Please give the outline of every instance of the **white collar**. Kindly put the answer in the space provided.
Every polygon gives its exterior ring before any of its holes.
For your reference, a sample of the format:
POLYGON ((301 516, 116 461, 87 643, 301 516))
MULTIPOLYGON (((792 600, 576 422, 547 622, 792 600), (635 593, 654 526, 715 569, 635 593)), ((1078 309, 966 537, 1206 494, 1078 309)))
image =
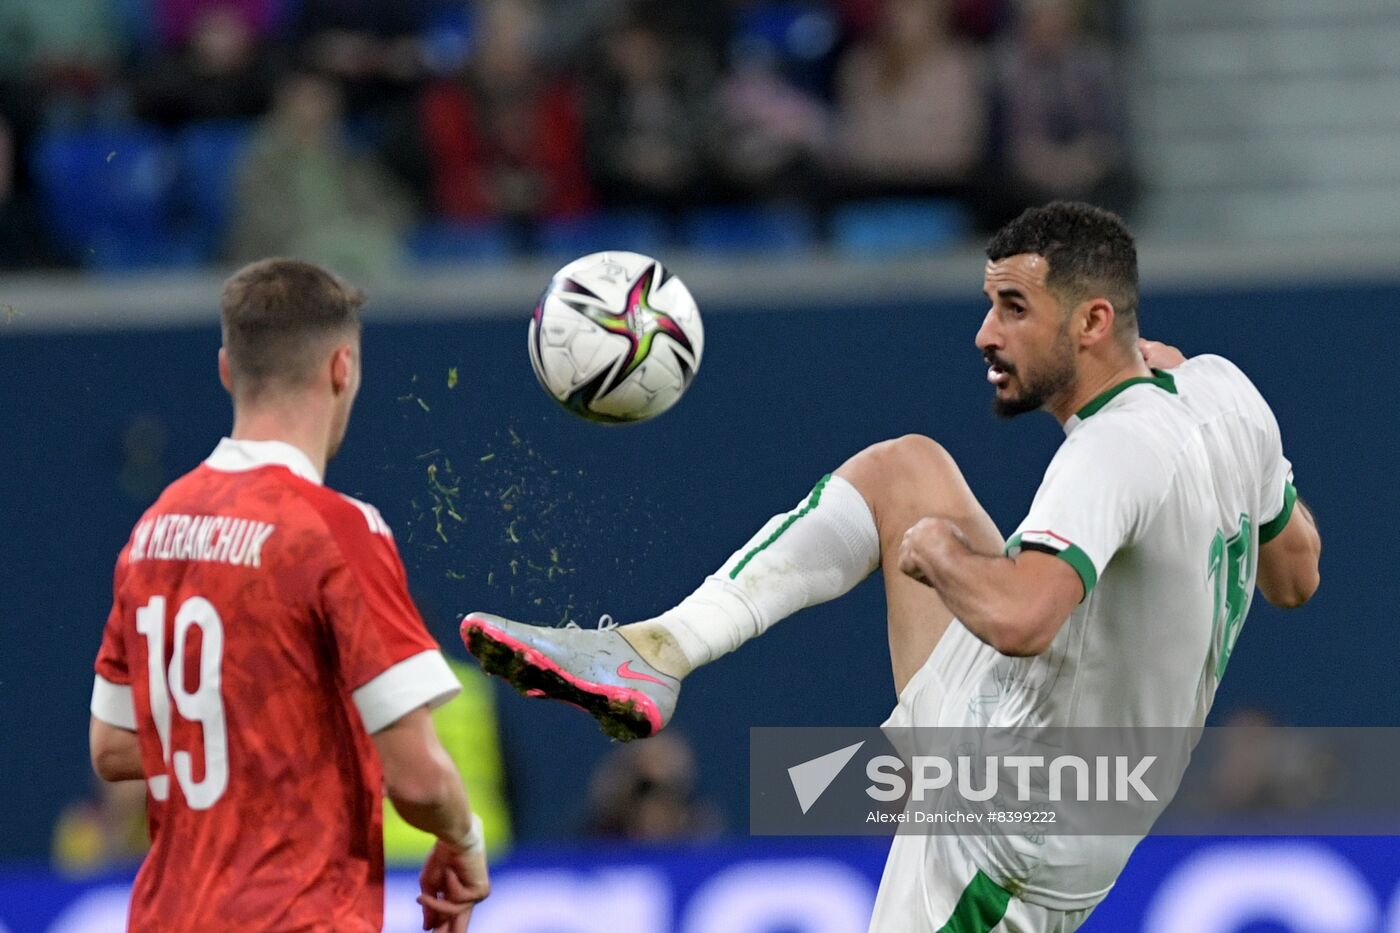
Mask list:
POLYGON ((225 472, 241 472, 271 465, 283 466, 296 475, 318 485, 324 481, 307 455, 297 447, 279 440, 235 440, 225 436, 205 461, 206 465, 213 469, 225 472))

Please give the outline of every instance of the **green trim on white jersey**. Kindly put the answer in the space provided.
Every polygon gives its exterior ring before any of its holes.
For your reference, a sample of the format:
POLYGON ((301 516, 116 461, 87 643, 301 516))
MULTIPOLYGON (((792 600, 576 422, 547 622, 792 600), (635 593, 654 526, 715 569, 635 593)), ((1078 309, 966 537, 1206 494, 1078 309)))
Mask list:
POLYGON ((1014 534, 1005 546, 1004 553, 1010 556, 1013 550, 1025 550, 1027 545, 1031 545, 1032 549, 1052 554, 1066 562, 1080 577, 1084 592, 1083 597, 1087 598, 1097 582, 1098 574, 1093 562, 1082 549, 1065 539, 1049 531, 1036 531, 1028 530, 1014 534))
POLYGON ((1284 495, 1282 508, 1277 516, 1261 525, 1259 529, 1259 544, 1264 544, 1276 537, 1284 530, 1290 519, 1297 500, 1297 491, 1291 481, 1285 481, 1284 488, 1284 495))
POLYGON ((1135 377, 1122 381, 1093 398, 1076 412, 1074 416, 1082 420, 1096 413, 1126 389, 1134 385, 1143 384, 1153 385, 1173 395, 1178 394, 1174 377, 1167 371, 1153 369, 1153 377, 1135 377))

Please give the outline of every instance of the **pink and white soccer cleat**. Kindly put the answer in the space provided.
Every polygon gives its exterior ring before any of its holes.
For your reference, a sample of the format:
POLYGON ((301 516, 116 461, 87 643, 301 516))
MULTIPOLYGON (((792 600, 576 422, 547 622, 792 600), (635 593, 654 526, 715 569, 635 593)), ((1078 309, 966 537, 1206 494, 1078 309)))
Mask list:
POLYGON ((461 621, 460 632, 466 647, 486 672, 503 678, 524 695, 556 699, 575 705, 592 715, 606 734, 623 741, 649 737, 660 731, 673 715, 680 689, 680 681, 655 669, 642 658, 606 616, 598 629, 584 629, 571 625, 563 628, 525 624, 484 613, 470 613, 461 621))

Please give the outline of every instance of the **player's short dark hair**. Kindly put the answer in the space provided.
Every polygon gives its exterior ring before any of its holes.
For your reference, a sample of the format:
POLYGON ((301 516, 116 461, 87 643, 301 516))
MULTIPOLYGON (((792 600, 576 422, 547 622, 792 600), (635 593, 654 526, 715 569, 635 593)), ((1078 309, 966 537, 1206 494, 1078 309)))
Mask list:
POLYGON ((1111 302, 1115 311, 1115 327, 1120 337, 1137 337, 1138 273, 1135 240, 1122 219, 1114 213, 1082 202, 1057 201, 1027 210, 992 236, 986 248, 986 256, 993 261, 1023 254, 1038 254, 1048 262, 1047 286, 1066 303, 1075 303, 1100 296, 1111 302))
POLYGON ((221 301, 223 342, 234 384, 240 394, 255 395, 271 387, 298 388, 309 383, 328 339, 358 335, 360 328, 359 309, 364 303, 364 294, 324 268, 308 262, 281 258, 269 258, 252 263, 235 272, 224 285, 221 301))

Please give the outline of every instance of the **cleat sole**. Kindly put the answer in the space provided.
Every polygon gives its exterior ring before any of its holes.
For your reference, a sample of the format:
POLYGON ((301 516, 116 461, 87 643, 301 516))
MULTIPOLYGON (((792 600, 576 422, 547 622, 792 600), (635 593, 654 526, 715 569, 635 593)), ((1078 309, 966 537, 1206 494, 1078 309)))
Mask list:
POLYGON ((598 684, 568 674, 542 653, 511 637, 480 618, 469 616, 462 623, 461 634, 466 647, 487 673, 500 677, 525 696, 560 700, 576 706, 594 717, 605 734, 622 742, 653 736, 660 728, 660 715, 653 701, 643 693, 620 687, 598 684))

